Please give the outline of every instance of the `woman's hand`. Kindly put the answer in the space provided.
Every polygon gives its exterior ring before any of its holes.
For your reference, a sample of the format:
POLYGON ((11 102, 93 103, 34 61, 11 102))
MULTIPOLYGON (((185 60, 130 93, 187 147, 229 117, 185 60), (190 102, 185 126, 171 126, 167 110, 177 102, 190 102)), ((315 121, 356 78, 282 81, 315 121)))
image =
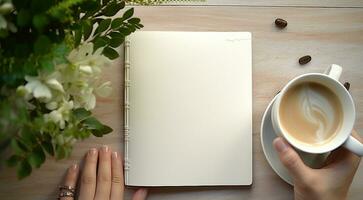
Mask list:
MULTIPOLYGON (((70 197, 61 197, 60 200, 71 200, 75 199, 84 200, 124 200, 124 183, 122 159, 119 153, 111 151, 110 147, 104 146, 98 150, 94 148, 89 150, 85 157, 83 169, 81 172, 79 183, 79 188, 77 188, 77 192, 72 192, 78 194, 78 198, 70 197)), ((61 192, 71 193, 71 189, 76 187, 79 175, 79 168, 77 164, 73 164, 68 170, 63 184, 65 189, 61 189, 61 192)), ((145 200, 147 195, 147 189, 140 189, 135 192, 132 200, 145 200)))
MULTIPOLYGON (((279 137, 274 140, 273 144, 279 155, 280 159, 283 164, 289 171, 294 181, 294 191, 295 199, 300 200, 320 200, 324 199, 331 200, 341 200, 346 199, 348 191, 360 162, 360 157, 341 147, 331 153, 328 158, 324 167, 320 169, 313 169, 305 165, 294 149, 283 139, 279 137)), ((354 130, 353 134, 359 141, 359 137, 354 130)))

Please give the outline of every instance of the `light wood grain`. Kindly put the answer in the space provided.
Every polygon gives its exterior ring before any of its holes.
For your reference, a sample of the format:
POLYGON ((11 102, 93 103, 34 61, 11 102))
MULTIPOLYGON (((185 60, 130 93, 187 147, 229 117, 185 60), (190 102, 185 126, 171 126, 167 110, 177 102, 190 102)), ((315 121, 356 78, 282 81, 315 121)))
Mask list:
POLYGON ((322 1, 312 0, 303 0, 305 1, 297 0, 241 0, 195 0, 190 1, 186 0, 182 0, 178 1, 176 0, 167 3, 164 5, 199 5, 203 6, 208 5, 214 6, 219 5, 244 6, 278 6, 301 7, 363 7, 363 1, 359 0, 326 0, 322 1))
MULTIPOLYGON (((351 82, 351 93, 355 99, 357 114, 356 129, 363 135, 363 74, 362 68, 363 58, 363 9, 353 8, 293 8, 243 7, 229 7, 136 7, 136 15, 143 19, 144 30, 211 31, 251 31, 253 36, 253 165, 253 176, 254 184, 250 187, 204 187, 151 189, 150 200, 189 199, 207 200, 212 199, 234 200, 241 199, 267 199, 276 200, 293 199, 293 188, 282 181, 273 171, 264 157, 260 143, 260 131, 261 118, 265 108, 276 93, 287 81, 297 75, 308 72, 321 72, 328 66, 333 63, 339 64, 345 68, 341 80, 351 82), (274 27, 273 22, 276 17, 284 18, 290 23, 285 30, 279 30, 274 27), (312 55, 312 62, 304 66, 299 66, 297 62, 298 58, 307 54, 312 55)), ((114 132, 103 138, 91 138, 77 143, 70 159, 61 161, 50 160, 38 170, 34 171, 30 177, 22 181, 16 181, 14 169, 1 169, 0 176, 0 199, 7 200, 54 199, 58 185, 66 169, 71 163, 80 162, 84 154, 89 148, 107 144, 114 149, 122 151, 122 136, 121 132, 122 122, 122 101, 123 69, 121 60, 117 60, 104 74, 104 78, 109 80, 113 83, 114 91, 110 98, 99 98, 95 113, 103 121, 113 127, 114 132)), ((363 179, 363 166, 361 163, 349 193, 349 199, 362 199, 363 179)), ((130 199, 131 190, 127 190, 126 199, 130 199)))

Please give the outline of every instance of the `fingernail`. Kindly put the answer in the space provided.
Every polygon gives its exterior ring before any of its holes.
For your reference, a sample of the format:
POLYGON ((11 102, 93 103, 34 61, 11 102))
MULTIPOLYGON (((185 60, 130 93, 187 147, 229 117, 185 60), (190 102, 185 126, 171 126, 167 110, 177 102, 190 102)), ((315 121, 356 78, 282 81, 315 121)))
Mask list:
POLYGON ((112 155, 112 156, 115 160, 116 158, 117 160, 118 154, 117 152, 113 152, 112 155))
POLYGON ((139 189, 139 194, 143 196, 146 196, 147 194, 147 189, 143 188, 139 189))
POLYGON ((109 148, 107 145, 103 145, 102 147, 102 151, 107 152, 108 152, 109 148))
POLYGON ((279 153, 281 153, 285 151, 289 148, 288 144, 286 144, 286 143, 283 139, 279 137, 280 138, 276 138, 273 143, 274 143, 274 146, 279 153))
POLYGON ((96 155, 97 151, 95 148, 91 148, 89 151, 89 155, 92 156, 96 155))
POLYGON ((77 170, 78 168, 78 164, 74 164, 71 166, 72 170, 77 170))

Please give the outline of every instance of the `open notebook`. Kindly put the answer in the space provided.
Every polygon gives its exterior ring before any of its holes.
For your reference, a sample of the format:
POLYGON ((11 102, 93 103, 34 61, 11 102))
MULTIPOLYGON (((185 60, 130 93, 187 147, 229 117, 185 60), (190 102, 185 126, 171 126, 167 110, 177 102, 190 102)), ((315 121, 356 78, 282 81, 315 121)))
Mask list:
POLYGON ((246 32, 136 32, 125 40, 125 120, 124 124, 125 144, 125 184, 131 186, 188 186, 223 185, 250 185, 252 181, 252 79, 251 48, 251 34, 246 32))

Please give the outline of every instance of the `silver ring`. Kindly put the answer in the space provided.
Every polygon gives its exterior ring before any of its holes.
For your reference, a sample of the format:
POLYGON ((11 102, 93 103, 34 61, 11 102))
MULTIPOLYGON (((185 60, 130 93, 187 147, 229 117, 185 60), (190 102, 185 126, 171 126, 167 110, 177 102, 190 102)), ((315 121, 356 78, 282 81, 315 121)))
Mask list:
POLYGON ((75 191, 75 187, 63 185, 62 185, 58 187, 60 188, 59 189, 60 191, 64 190, 69 191, 74 193, 75 191))
POLYGON ((58 196, 58 200, 59 200, 63 197, 72 197, 73 198, 74 196, 74 192, 68 191, 62 191, 64 192, 60 192, 58 196))

